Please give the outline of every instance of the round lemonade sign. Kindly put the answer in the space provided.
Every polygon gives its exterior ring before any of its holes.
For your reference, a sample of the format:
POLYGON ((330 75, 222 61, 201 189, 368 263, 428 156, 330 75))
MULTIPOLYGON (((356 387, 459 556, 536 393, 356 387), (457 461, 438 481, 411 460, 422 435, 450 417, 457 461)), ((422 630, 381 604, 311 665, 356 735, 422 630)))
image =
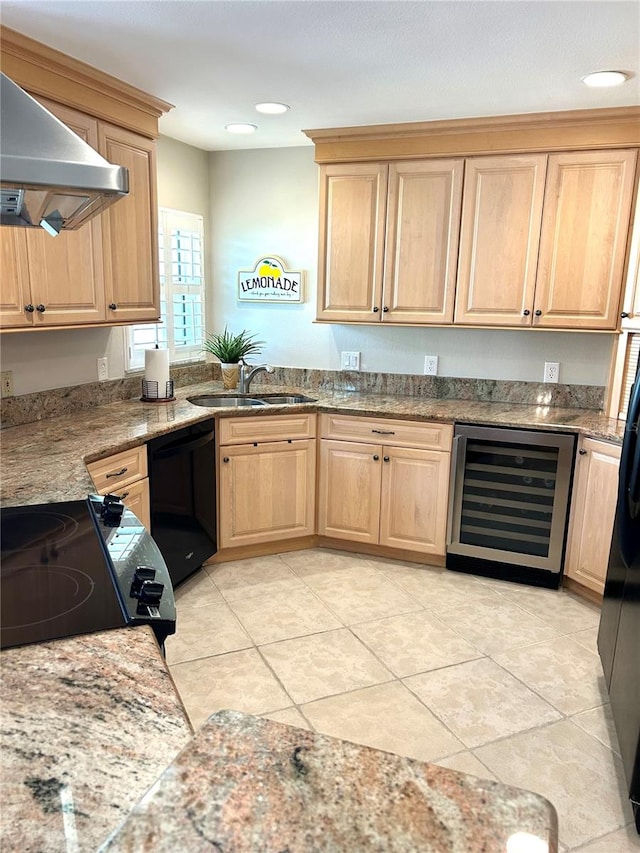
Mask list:
POLYGON ((244 301, 295 302, 303 302, 303 277, 302 272, 286 271, 283 260, 276 256, 270 255, 259 258, 253 270, 243 271, 238 271, 238 299, 244 301))

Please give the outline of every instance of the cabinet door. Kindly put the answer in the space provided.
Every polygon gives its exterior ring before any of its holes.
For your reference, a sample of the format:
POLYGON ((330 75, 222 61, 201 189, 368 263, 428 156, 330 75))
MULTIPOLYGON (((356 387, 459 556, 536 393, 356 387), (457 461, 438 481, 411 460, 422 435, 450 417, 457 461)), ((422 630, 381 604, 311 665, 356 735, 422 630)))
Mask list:
POLYGON ((151 531, 150 512, 150 502, 149 483, 148 478, 137 481, 129 485, 122 490, 117 492, 123 502, 138 518, 149 532, 151 531))
POLYGON ((159 319, 159 296, 156 174, 156 142, 126 130, 105 124, 99 124, 99 151, 109 162, 127 167, 129 171, 130 194, 108 208, 102 216, 104 248, 105 281, 108 321, 134 322, 159 319))
POLYGON ((462 190, 463 159, 449 160, 432 160, 391 164, 389 168, 389 184, 382 319, 396 323, 452 323, 453 314, 462 190))
POLYGON ((318 531, 320 535, 367 543, 377 544, 379 535, 380 502, 382 471, 382 446, 337 441, 321 440, 320 445, 318 531))
POLYGON ((483 325, 530 326, 534 307, 534 293, 545 181, 547 155, 475 157, 466 160, 455 312, 455 322, 459 324, 483 325))
POLYGON ((569 529, 565 575, 602 595, 606 576, 617 501, 619 463, 621 448, 615 445, 590 439, 582 439, 578 456, 569 529))
POLYGON ((537 326, 594 329, 615 329, 617 324, 630 214, 635 176, 636 152, 625 150, 582 152, 550 155, 541 238, 535 301, 536 314, 534 322, 537 326))
POLYGON ((381 311, 387 179, 387 166, 379 163, 325 166, 320 169, 320 206, 318 284, 318 319, 324 320, 373 321, 381 319, 381 311))
POLYGON ((410 550, 432 555, 445 555, 445 549, 450 457, 448 453, 384 446, 383 451, 382 482, 382 498, 379 541, 381 545, 410 550))
POLYGON ((19 227, 1 227, 0 233, 0 322, 3 328, 12 328, 31 327, 34 313, 30 313, 24 309, 31 302, 26 239, 26 230, 19 227))
MULTIPOLYGON (((69 325, 104 322, 105 315, 104 279, 102 257, 102 217, 96 216, 77 231, 62 231, 55 239, 40 229, 30 229, 26 231, 27 249, 31 288, 31 301, 37 307, 32 316, 34 326, 69 325)), ((75 110, 42 99, 42 104, 96 150, 98 146, 98 126, 95 120, 75 110)))
POLYGON ((312 535, 314 531, 316 444, 315 440, 301 440, 290 442, 273 442, 251 446, 246 445, 228 446, 220 449, 220 547, 226 548, 312 535))

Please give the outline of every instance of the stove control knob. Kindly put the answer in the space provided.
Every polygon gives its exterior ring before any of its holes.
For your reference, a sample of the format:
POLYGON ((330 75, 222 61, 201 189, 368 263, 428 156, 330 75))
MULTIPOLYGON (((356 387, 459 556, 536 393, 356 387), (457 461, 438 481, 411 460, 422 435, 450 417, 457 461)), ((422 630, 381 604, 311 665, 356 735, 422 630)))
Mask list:
POLYGON ((110 526, 117 526, 120 522, 125 508, 119 497, 116 495, 109 494, 104 497, 101 514, 104 522, 110 526))
POLYGON ((139 604, 144 605, 157 606, 160 602, 164 589, 164 584, 150 580, 144 580, 140 588, 139 595, 139 604))
POLYGON ((140 591, 142 586, 145 581, 154 581, 156 575, 156 571, 154 568, 146 566, 138 566, 135 570, 130 593, 130 597, 139 597, 140 591))

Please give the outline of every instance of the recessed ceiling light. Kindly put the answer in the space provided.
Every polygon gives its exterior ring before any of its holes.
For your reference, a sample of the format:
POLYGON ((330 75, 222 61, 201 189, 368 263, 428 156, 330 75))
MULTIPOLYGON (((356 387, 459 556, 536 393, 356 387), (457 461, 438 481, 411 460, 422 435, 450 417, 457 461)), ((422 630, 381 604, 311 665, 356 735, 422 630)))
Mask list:
POLYGON ((254 132, 258 129, 256 125, 248 123, 232 123, 225 126, 225 128, 228 132, 238 134, 249 134, 254 132))
POLYGON ((599 71, 587 75, 582 78, 582 82, 589 87, 611 87, 621 85, 628 79, 629 75, 620 71, 599 71))
POLYGON ((282 114, 288 111, 291 108, 286 104, 275 102, 263 102, 255 105, 255 108, 258 112, 268 114, 282 114))

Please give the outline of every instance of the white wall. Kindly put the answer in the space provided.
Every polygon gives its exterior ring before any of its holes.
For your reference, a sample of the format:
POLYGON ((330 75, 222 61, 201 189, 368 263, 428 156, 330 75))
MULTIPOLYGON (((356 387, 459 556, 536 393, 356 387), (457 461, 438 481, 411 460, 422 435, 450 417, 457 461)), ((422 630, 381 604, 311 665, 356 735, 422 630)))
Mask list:
MULTIPOLYGON (((0 336, 0 357, 2 369, 13 371, 14 391, 15 395, 97 381, 97 359, 107 355, 110 379, 121 378, 125 373, 124 346, 126 331, 124 327, 83 329, 10 333, 0 336)), ((170 207, 200 214, 207 218, 209 213, 208 153, 165 136, 158 139, 158 198, 160 206, 170 207)))
POLYGON ((232 330, 250 329, 267 342, 261 358, 281 366, 339 369, 341 350, 361 351, 361 370, 422 374, 425 354, 439 355, 439 374, 447 376, 542 381, 545 361, 559 361, 561 383, 606 385, 613 335, 532 331, 469 330, 448 328, 405 328, 314 324, 316 288, 318 212, 318 170, 311 147, 210 153, 211 201, 211 241, 214 245, 212 292, 214 324, 209 331, 221 330, 227 322, 232 330), (259 256, 271 254, 283 257, 290 269, 306 271, 306 300, 303 305, 255 304, 236 301, 237 270, 250 269, 259 256))

